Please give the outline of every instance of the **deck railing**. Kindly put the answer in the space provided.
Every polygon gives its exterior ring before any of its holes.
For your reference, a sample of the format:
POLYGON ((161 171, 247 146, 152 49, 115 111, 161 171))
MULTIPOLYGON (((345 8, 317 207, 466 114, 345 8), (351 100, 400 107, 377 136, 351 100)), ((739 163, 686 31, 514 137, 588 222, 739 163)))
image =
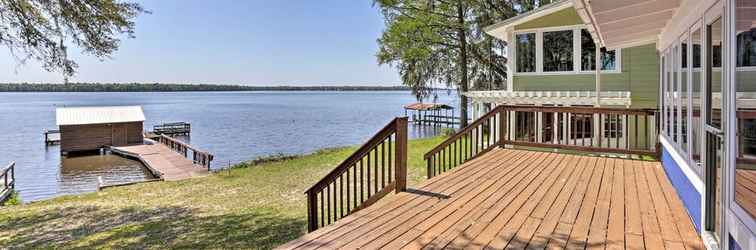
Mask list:
POLYGON ((188 152, 191 150, 193 163, 205 167, 210 171, 210 164, 213 159, 213 155, 205 151, 196 148, 179 140, 163 134, 162 134, 157 138, 159 142, 165 145, 172 150, 188 158, 188 152))
POLYGON ((328 225, 348 215, 371 205, 392 191, 400 192, 406 190, 407 162, 407 117, 400 117, 393 120, 378 132, 355 152, 305 192, 307 196, 308 230, 313 231, 320 227, 328 225))
POLYGON ((492 149, 499 145, 502 129, 495 127, 502 125, 501 120, 500 109, 494 109, 489 112, 462 129, 424 155, 427 167, 427 174, 428 178, 447 171, 492 149))
POLYGON ((658 111, 650 109, 542 106, 528 106, 502 105, 495 108, 468 126, 459 131, 430 151, 425 156, 429 178, 449 170, 497 146, 505 145, 568 150, 650 156, 658 157, 659 149, 657 138, 659 126, 658 111))
POLYGON ((11 195, 15 188, 15 162, 11 162, 11 163, 1 170, 0 171, 0 177, 3 181, 3 185, 0 191, 0 203, 4 202, 7 198, 11 195))

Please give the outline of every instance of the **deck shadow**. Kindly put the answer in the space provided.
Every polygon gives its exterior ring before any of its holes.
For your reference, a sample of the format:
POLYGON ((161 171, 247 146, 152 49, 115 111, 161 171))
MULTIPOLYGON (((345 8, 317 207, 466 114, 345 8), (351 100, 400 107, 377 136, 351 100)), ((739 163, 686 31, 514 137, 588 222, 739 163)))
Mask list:
POLYGON ((405 192, 419 195, 428 196, 440 199, 448 199, 452 197, 450 196, 445 194, 428 191, 417 189, 411 188, 407 188, 405 191, 405 192))

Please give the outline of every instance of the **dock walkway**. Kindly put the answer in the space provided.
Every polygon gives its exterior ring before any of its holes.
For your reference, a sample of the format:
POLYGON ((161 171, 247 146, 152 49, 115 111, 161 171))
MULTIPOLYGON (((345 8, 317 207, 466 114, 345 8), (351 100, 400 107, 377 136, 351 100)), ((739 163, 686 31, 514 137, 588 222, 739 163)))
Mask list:
POLYGON ((191 160, 172 150, 165 145, 158 143, 151 145, 141 145, 117 147, 111 147, 111 152, 139 159, 140 161, 158 177, 167 181, 181 180, 190 178, 204 176, 209 173, 207 167, 195 163, 191 160))

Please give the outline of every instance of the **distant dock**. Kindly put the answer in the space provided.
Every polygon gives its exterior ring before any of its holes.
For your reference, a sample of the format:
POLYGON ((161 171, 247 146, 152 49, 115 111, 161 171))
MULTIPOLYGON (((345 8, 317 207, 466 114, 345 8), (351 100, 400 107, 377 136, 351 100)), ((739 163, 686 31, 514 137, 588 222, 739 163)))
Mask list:
POLYGON ((191 131, 191 125, 186 122, 175 122, 171 123, 166 123, 158 125, 153 126, 153 130, 152 133, 159 135, 163 134, 171 136, 178 135, 190 135, 191 131))

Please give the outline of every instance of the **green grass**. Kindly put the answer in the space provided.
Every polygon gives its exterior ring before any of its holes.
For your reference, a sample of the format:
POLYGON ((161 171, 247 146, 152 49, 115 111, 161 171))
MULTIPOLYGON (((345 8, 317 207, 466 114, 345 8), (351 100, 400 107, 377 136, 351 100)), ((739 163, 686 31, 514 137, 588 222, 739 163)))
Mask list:
MULTIPOLYGON (((0 248, 59 248, 72 249, 111 248, 271 248, 285 243, 306 233, 306 200, 303 192, 353 152, 355 147, 322 150, 308 155, 249 165, 254 165, 220 172, 207 177, 174 182, 154 182, 107 189, 97 193, 61 197, 50 200, 23 205, 0 208, 0 248)), ((411 187, 425 179, 426 170, 422 155, 441 142, 442 137, 409 141, 408 182, 411 187)))

